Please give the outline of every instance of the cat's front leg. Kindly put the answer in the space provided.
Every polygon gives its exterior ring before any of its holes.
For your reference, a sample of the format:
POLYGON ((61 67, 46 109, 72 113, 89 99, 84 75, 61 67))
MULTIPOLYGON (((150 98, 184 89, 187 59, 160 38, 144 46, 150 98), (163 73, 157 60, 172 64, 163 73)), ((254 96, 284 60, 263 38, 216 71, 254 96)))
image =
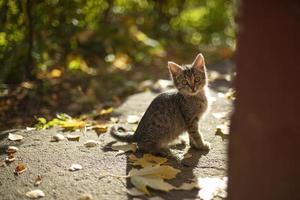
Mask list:
POLYGON ((188 130, 190 142, 191 147, 202 150, 210 150, 210 143, 204 140, 203 137, 202 133, 201 133, 198 128, 198 124, 199 123, 195 122, 190 126, 189 126, 188 130))

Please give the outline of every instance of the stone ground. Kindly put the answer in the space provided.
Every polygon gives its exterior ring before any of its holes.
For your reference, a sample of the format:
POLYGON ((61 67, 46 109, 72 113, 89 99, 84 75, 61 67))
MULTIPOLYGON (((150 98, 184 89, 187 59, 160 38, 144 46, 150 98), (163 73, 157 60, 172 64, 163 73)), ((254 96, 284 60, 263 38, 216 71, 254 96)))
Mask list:
MULTIPOLYGON (((50 142, 50 137, 58 133, 67 134, 56 128, 53 128, 48 130, 34 131, 19 130, 14 133, 24 136, 24 139, 20 142, 9 141, 7 138, 9 131, 2 132, 0 136, 0 199, 4 200, 27 199, 25 193, 34 189, 41 189, 45 194, 44 199, 78 199, 82 196, 89 194, 95 199, 133 199, 127 193, 127 189, 133 187, 129 181, 124 178, 119 179, 114 177, 109 176, 103 177, 104 173, 123 175, 127 174, 131 168, 128 158, 129 153, 125 154, 117 155, 116 151, 108 151, 104 148, 114 141, 109 134, 102 134, 99 136, 93 131, 87 131, 85 134, 81 133, 80 141, 78 142, 64 140, 59 142, 50 142), (3 164, 6 156, 5 151, 10 144, 16 146, 20 149, 16 154, 16 160, 9 164, 3 164), (13 173, 16 165, 21 162, 27 165, 27 171, 18 176, 13 173), (90 139, 97 140, 101 145, 91 148, 86 148, 83 143, 90 139), (68 170, 72 163, 77 163, 82 165, 83 169, 78 171, 72 172, 68 170), (42 183, 38 186, 34 186, 34 182, 37 175, 42 175, 42 183)), ((229 113, 232 109, 232 102, 221 95, 215 90, 211 90, 211 95, 213 98, 212 106, 210 111, 203 120, 199 128, 203 132, 205 139, 211 142, 212 149, 207 153, 191 149, 187 146, 182 149, 173 149, 173 153, 178 159, 170 158, 169 162, 173 167, 182 170, 174 180, 170 181, 170 183, 177 186, 195 177, 221 177, 226 176, 227 162, 227 140, 222 140, 220 136, 215 136, 216 125, 217 126, 228 121, 229 113), (224 112, 228 113, 227 117, 220 119, 213 116, 213 113, 224 112), (182 155, 187 151, 193 156, 190 158, 182 159, 182 155)), ((120 117, 120 124, 122 124, 129 129, 133 126, 126 123, 126 119, 128 115, 136 115, 141 116, 151 101, 158 93, 144 92, 130 96, 115 112, 120 117)), ((194 189, 189 191, 172 191, 167 193, 151 190, 152 197, 161 197, 164 199, 198 199, 198 190, 194 189)), ((137 199, 146 199, 150 197, 142 196, 137 199)))

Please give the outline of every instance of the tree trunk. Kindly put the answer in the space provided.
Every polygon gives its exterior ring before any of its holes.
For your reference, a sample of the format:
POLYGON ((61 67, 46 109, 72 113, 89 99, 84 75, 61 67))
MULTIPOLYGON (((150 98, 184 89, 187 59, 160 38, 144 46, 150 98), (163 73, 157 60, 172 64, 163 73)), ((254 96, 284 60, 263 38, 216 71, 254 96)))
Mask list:
POLYGON ((237 61, 236 94, 235 111, 232 118, 232 123, 229 148, 229 178, 228 199, 241 200, 265 200, 300 199, 300 161, 299 157, 300 137, 300 93, 299 89, 300 71, 300 14, 300 4, 298 0, 242 0, 241 3, 238 42, 237 61))

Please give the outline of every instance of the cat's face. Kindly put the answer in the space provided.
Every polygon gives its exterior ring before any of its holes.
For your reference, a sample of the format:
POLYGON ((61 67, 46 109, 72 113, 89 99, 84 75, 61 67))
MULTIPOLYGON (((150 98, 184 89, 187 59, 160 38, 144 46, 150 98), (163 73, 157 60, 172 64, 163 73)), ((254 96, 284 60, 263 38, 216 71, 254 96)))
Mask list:
POLYGON ((181 93, 185 95, 195 95, 201 91, 206 85, 207 81, 206 71, 205 67, 204 58, 202 54, 198 54, 198 55, 194 61, 193 64, 186 66, 180 66, 177 64, 173 62, 168 62, 168 67, 175 86, 178 90, 181 93))

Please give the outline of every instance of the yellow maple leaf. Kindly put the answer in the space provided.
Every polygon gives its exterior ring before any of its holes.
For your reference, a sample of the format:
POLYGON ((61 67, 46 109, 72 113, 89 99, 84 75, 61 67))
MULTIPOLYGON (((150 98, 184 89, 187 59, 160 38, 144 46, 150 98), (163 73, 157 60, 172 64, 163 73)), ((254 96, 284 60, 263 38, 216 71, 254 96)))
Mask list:
POLYGON ((152 188, 155 189, 168 192, 169 191, 175 188, 173 186, 162 179, 160 178, 155 178, 139 176, 134 176, 130 178, 132 184, 138 189, 146 194, 150 195, 150 193, 147 188, 147 186, 152 188))
POLYGON ((108 129, 108 127, 109 126, 105 125, 101 124, 103 125, 99 124, 97 125, 92 126, 92 130, 93 128, 97 133, 98 134, 106 133, 108 129))
POLYGON ((142 158, 137 158, 136 156, 132 155, 129 156, 129 159, 132 163, 132 165, 146 167, 152 166, 159 165, 163 164, 167 162, 167 158, 155 156, 151 154, 144 154, 142 158))
POLYGON ((181 171, 170 166, 165 166, 155 165, 157 166, 152 166, 140 169, 132 169, 129 173, 128 175, 130 178, 131 183, 138 189, 146 194, 150 195, 150 193, 147 188, 148 187, 159 190, 164 191, 169 191, 173 189, 175 189, 175 187, 168 183, 163 180, 166 179, 171 179, 176 177, 176 175, 181 171))
POLYGON ((103 109, 100 111, 100 115, 105 115, 109 114, 113 112, 113 108, 112 107, 108 107, 110 108, 103 109))
POLYGON ((72 129, 72 130, 84 128, 86 124, 86 122, 79 120, 74 119, 70 119, 66 121, 61 121, 60 124, 61 127, 67 129, 72 129))
POLYGON ((181 171, 172 167, 164 165, 164 166, 157 165, 155 166, 147 167, 140 169, 132 169, 129 173, 128 175, 131 177, 134 176, 145 176, 155 178, 171 179, 176 177, 176 175, 181 171))

